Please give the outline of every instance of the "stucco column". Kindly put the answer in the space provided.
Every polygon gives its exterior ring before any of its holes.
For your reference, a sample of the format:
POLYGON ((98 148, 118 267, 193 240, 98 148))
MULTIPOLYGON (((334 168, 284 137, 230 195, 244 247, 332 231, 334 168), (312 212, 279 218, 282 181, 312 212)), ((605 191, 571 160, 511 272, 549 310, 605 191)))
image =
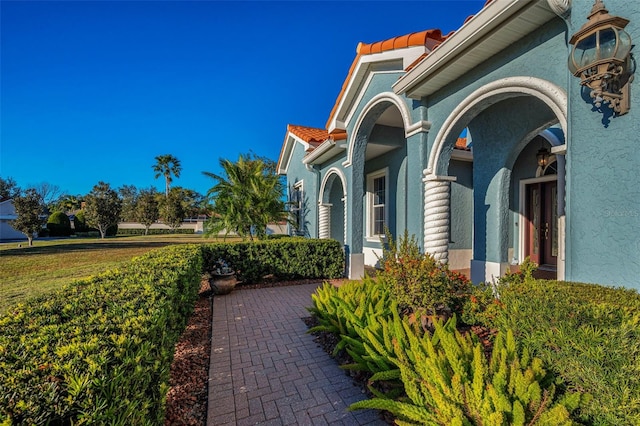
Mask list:
POLYGON ((425 173, 425 177, 423 181, 425 184, 424 229, 424 245, 425 251, 429 253, 437 260, 445 264, 448 263, 448 258, 450 235, 450 205, 451 183, 457 179, 452 176, 438 176, 425 173))
POLYGON ((331 204, 320 203, 319 206, 319 239, 326 239, 330 238, 330 218, 331 204))

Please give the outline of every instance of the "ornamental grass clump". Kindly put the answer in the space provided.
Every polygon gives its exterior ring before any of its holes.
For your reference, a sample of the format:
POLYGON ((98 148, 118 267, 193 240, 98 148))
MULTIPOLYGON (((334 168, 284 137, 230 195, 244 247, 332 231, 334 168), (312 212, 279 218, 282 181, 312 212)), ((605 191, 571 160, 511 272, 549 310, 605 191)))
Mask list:
POLYGON ((407 230, 396 244, 391 236, 387 233, 388 246, 383 250, 383 256, 380 260, 382 268, 377 275, 379 281, 388 288, 403 313, 409 315, 448 318, 453 313, 460 313, 461 309, 471 290, 471 282, 463 275, 449 270, 446 264, 441 263, 428 253, 421 253, 414 235, 409 238, 407 230))

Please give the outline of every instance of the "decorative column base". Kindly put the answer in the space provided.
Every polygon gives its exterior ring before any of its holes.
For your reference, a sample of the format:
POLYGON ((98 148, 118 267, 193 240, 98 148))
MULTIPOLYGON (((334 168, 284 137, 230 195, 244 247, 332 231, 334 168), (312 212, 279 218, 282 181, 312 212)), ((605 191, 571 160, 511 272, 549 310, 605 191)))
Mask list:
POLYGON ((451 182, 457 179, 451 176, 445 176, 427 175, 423 180, 425 184, 424 236, 424 245, 425 252, 429 253, 437 260, 444 264, 448 264, 448 258, 450 235, 450 196, 451 182))
POLYGON ((331 204, 319 204, 319 239, 326 239, 330 238, 330 220, 331 204))

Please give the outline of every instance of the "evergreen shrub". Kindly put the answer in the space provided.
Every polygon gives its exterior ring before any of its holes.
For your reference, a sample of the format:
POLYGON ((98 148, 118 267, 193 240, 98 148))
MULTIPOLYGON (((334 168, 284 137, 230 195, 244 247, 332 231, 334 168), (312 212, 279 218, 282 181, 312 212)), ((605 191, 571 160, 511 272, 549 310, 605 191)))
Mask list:
POLYGON ((49 231, 49 235, 53 237, 66 236, 70 236, 72 232, 70 221, 68 217, 64 212, 56 211, 50 215, 47 221, 47 228, 49 231))
POLYGON ((71 283, 59 292, 36 298, 15 307, 0 319, 0 424, 120 425, 164 424, 164 407, 174 347, 188 320, 198 295, 202 271, 202 257, 199 245, 175 245, 152 251, 108 272, 71 283))
POLYGON ((417 242, 414 236, 409 237, 406 230, 397 243, 387 234, 388 245, 383 251, 383 257, 380 261, 382 268, 377 274, 378 279, 386 286, 395 298, 401 310, 420 315, 449 317, 452 313, 460 313, 471 292, 471 282, 463 275, 449 270, 446 264, 441 263, 427 253, 421 253, 417 242))
POLYGON ((75 213, 74 218, 74 229, 76 234, 84 232, 87 232, 91 229, 87 226, 86 222, 85 215, 83 210, 80 210, 75 213))
MULTIPOLYGON (((539 280, 529 277, 507 283, 502 283, 497 287, 501 299, 489 303, 490 308, 475 317, 486 325, 499 330, 511 329, 521 345, 534 355, 541 358, 549 368, 561 377, 569 390, 588 392, 593 399, 579 411, 579 420, 585 424, 602 425, 640 424, 640 295, 634 290, 589 284, 539 280)), ((485 287, 484 300, 491 300, 490 292, 485 287)))
MULTIPOLYGON (((174 229, 158 229, 150 228, 146 235, 157 235, 180 234, 194 234, 194 229, 180 229, 182 228, 174 229)), ((145 235, 145 228, 119 228, 117 234, 120 235, 145 235)))
POLYGON ((239 280, 246 283, 256 282, 268 276, 274 279, 283 280, 314 278, 335 278, 342 277, 344 273, 344 253, 339 242, 334 240, 320 239, 281 238, 282 239, 241 242, 204 244, 203 251, 205 268, 212 267, 218 259, 223 259, 234 269, 239 280))

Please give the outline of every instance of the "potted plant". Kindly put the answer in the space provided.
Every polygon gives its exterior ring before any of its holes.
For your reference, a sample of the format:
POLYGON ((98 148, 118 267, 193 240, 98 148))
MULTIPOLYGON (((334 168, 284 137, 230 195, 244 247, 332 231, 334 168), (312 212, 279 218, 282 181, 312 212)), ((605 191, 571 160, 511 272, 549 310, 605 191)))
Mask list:
POLYGON ((230 293, 234 288, 237 282, 235 275, 235 271, 230 267, 226 261, 220 258, 214 264, 211 274, 210 285, 212 292, 216 295, 221 295, 230 293))

